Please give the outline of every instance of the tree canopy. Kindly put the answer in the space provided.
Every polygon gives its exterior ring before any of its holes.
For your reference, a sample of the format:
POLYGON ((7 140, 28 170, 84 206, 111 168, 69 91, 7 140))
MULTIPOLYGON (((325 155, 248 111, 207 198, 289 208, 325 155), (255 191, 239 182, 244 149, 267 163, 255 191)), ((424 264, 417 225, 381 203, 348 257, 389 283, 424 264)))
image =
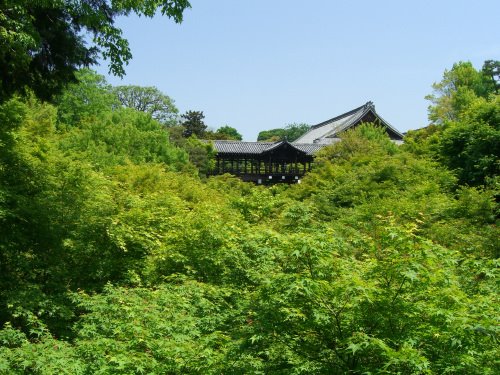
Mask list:
POLYGON ((429 108, 429 118, 432 122, 429 128, 418 131, 409 132, 406 138, 406 146, 435 158, 451 169, 455 171, 461 183, 476 186, 488 183, 494 184, 494 180, 500 171, 500 165, 498 161, 500 138, 500 100, 497 92, 498 80, 498 69, 499 62, 489 60, 484 63, 482 70, 476 70, 470 62, 461 62, 453 65, 453 69, 444 71, 443 80, 433 85, 434 93, 427 97, 433 103, 429 108))
POLYGON ((490 77, 493 82, 494 87, 495 91, 495 94, 499 94, 500 82, 500 61, 494 60, 488 60, 484 62, 483 66, 482 71, 486 76, 490 77))
POLYGON ((193 135, 197 136, 199 138, 203 138, 204 133, 207 127, 203 120, 205 117, 202 111, 194 111, 190 110, 185 113, 181 115, 182 120, 181 125, 184 129, 184 133, 183 133, 185 137, 189 137, 193 135))
MULTIPOLYGON (((317 153, 313 169, 299 184, 267 186, 248 184, 228 175, 205 177, 214 156, 210 144, 182 133, 206 132, 202 112, 188 111, 183 118, 192 124, 166 127, 137 105, 122 106, 114 90, 103 77, 87 69, 76 72, 79 82, 66 85, 51 105, 31 95, 11 98, 0 103, 0 358, 0 374, 348 374, 499 374, 498 315, 499 232, 498 227, 498 158, 500 103, 494 88, 486 95, 478 88, 454 114, 456 118, 410 134, 404 147, 395 145, 381 129, 368 123, 343 133, 341 141, 317 153)), ((452 101, 458 98, 458 89, 446 84, 452 101)), ((478 78, 466 63, 466 75, 478 78)), ((221 131, 235 135, 232 127, 221 131)))
POLYGON ((151 18, 158 11, 177 22, 181 22, 184 10, 191 6, 187 0, 165 0, 161 1, 151 0, 80 0, 76 1, 56 0, 25 1, 21 0, 5 0, 0 3, 0 103, 16 93, 30 89, 41 99, 50 99, 61 90, 64 85, 75 80, 75 72, 80 68, 95 65, 99 55, 108 60, 110 72, 119 76, 124 76, 124 67, 132 56, 127 40, 122 37, 122 31, 113 23, 118 16, 133 13, 151 18))
POLYGON ((222 126, 216 130, 215 135, 218 136, 222 136, 226 138, 227 139, 237 140, 241 141, 242 139, 242 135, 235 128, 228 125, 224 125, 226 126, 222 126))
POLYGON ((225 125, 214 131, 212 130, 205 130, 202 137, 207 140, 236 140, 241 141, 243 138, 241 134, 234 128, 228 125, 225 125))
POLYGON ((434 122, 438 123, 442 123, 449 120, 457 120, 462 112, 475 97, 487 98, 491 94, 496 92, 498 83, 495 80, 495 62, 490 60, 484 64, 484 70, 480 71, 476 70, 470 62, 461 62, 454 64, 452 68, 444 72, 442 81, 432 84, 434 93, 427 96, 426 99, 430 100, 432 104, 429 108, 429 119, 434 122))
POLYGON ((113 88, 113 91, 122 105, 125 107, 132 108, 144 112, 149 113, 154 119, 167 126, 172 126, 177 124, 177 115, 179 111, 175 106, 173 100, 155 87, 146 87, 129 85, 127 86, 117 86, 113 88))
POLYGON ((278 128, 259 132, 258 136, 257 141, 271 141, 288 140, 289 142, 293 142, 310 129, 310 125, 303 123, 293 123, 288 125, 284 128, 278 128))

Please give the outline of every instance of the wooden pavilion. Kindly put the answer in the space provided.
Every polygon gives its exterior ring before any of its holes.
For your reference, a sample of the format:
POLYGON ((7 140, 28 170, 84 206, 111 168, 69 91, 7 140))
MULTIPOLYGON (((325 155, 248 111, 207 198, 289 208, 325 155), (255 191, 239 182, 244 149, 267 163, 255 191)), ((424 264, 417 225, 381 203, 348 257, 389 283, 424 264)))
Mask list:
POLYGON ((270 142, 247 142, 218 140, 213 142, 214 147, 217 151, 215 167, 210 173, 214 175, 229 173, 239 177, 244 181, 250 181, 259 184, 271 184, 280 182, 291 183, 295 183, 299 182, 306 172, 310 171, 314 157, 313 153, 323 147, 323 145, 289 143, 288 141, 270 142))
POLYGON ((217 152, 215 167, 209 174, 214 175, 229 173, 239 177, 243 180, 260 184, 289 183, 299 183, 301 179, 311 168, 314 158, 314 154, 320 149, 330 144, 340 141, 339 134, 363 123, 374 123, 384 128, 390 138, 397 143, 402 143, 403 135, 376 113, 375 108, 372 102, 368 102, 362 106, 311 127, 309 131, 292 143, 285 140, 276 142, 247 142, 220 140, 212 141, 214 147, 217 152))

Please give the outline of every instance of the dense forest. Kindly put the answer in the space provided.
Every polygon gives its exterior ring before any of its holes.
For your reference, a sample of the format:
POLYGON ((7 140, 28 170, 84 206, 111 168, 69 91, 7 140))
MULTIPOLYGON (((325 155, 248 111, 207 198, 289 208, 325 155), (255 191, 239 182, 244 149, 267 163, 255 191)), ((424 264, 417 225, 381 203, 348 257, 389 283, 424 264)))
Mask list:
POLYGON ((500 132, 499 62, 487 60, 481 69, 463 61, 446 70, 428 98, 430 126, 407 133, 404 145, 396 146, 377 126, 367 124, 345 133, 340 142, 319 152, 313 170, 299 184, 264 187, 242 182, 229 175, 206 178, 214 150, 185 130, 189 115, 180 121, 173 100, 153 90, 161 99, 159 113, 124 100, 128 92, 151 94, 151 88, 110 86, 103 78, 87 68, 50 79, 55 84, 51 93, 34 82, 3 81, 0 103, 0 374, 496 374, 500 372, 498 337, 499 178, 500 132))

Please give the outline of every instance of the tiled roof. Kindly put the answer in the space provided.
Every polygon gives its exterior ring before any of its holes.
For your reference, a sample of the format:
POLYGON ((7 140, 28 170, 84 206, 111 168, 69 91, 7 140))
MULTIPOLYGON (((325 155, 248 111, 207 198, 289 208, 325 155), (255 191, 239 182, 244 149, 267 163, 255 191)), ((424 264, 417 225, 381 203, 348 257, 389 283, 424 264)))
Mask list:
POLYGON ((220 140, 213 140, 213 145, 219 154, 224 154, 228 153, 235 154, 260 154, 270 147, 280 142, 244 142, 240 141, 220 140))
POLYGON ((326 146, 328 145, 324 144, 306 144, 292 143, 292 145, 299 149, 303 151, 308 155, 312 155, 316 153, 317 151, 326 146))
POLYGON ((366 104, 343 114, 313 126, 309 131, 300 137, 294 142, 290 143, 286 141, 270 142, 246 142, 230 140, 215 140, 206 142, 212 142, 214 147, 219 154, 260 155, 278 148, 286 144, 308 155, 313 155, 320 149, 328 145, 339 141, 338 134, 359 123, 363 120, 375 118, 382 126, 386 127, 387 131, 393 140, 401 141, 404 136, 375 112, 375 108, 372 102, 367 102, 366 104))
POLYGON ((370 112, 378 119, 381 124, 387 128, 397 138, 403 139, 403 135, 377 114, 373 102, 367 102, 366 104, 343 114, 313 126, 309 131, 296 140, 297 143, 332 143, 328 138, 336 138, 339 133, 348 129, 352 126, 357 124, 366 115, 370 112))
POLYGON ((307 155, 312 155, 321 148, 325 146, 320 144, 308 144, 288 143, 287 141, 269 142, 245 142, 239 141, 217 140, 212 141, 214 147, 219 154, 237 154, 256 155, 271 151, 274 149, 278 148, 285 143, 287 143, 298 150, 303 152, 307 155))

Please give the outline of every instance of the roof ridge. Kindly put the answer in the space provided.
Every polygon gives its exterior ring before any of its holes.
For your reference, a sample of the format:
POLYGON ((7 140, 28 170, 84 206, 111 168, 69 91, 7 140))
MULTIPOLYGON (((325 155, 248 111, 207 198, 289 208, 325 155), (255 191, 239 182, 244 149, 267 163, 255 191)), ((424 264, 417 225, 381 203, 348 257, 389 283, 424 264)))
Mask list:
POLYGON ((369 108, 373 108, 374 110, 374 106, 372 101, 367 102, 361 106, 349 111, 345 113, 327 120, 315 125, 311 126, 311 130, 316 129, 323 126, 335 121, 337 121, 345 117, 347 117, 361 110, 365 110, 369 108))
POLYGON ((404 135, 393 126, 387 121, 379 115, 377 113, 377 115, 386 126, 390 129, 397 135, 398 135, 402 138, 404 138, 404 135))
POLYGON ((285 143, 285 141, 278 141, 274 143, 273 143, 267 148, 262 151, 265 152, 266 152, 278 147, 283 143, 285 143))
POLYGON ((277 142, 270 147, 269 147, 262 151, 262 153, 268 152, 270 151, 278 148, 285 144, 289 145, 289 146, 298 151, 303 153, 307 153, 306 152, 297 147, 293 144, 291 143, 287 140, 283 140, 277 142))
POLYGON ((252 143, 269 144, 273 144, 277 142, 256 141, 248 141, 230 140, 204 140, 202 141, 212 142, 235 143, 252 143))

